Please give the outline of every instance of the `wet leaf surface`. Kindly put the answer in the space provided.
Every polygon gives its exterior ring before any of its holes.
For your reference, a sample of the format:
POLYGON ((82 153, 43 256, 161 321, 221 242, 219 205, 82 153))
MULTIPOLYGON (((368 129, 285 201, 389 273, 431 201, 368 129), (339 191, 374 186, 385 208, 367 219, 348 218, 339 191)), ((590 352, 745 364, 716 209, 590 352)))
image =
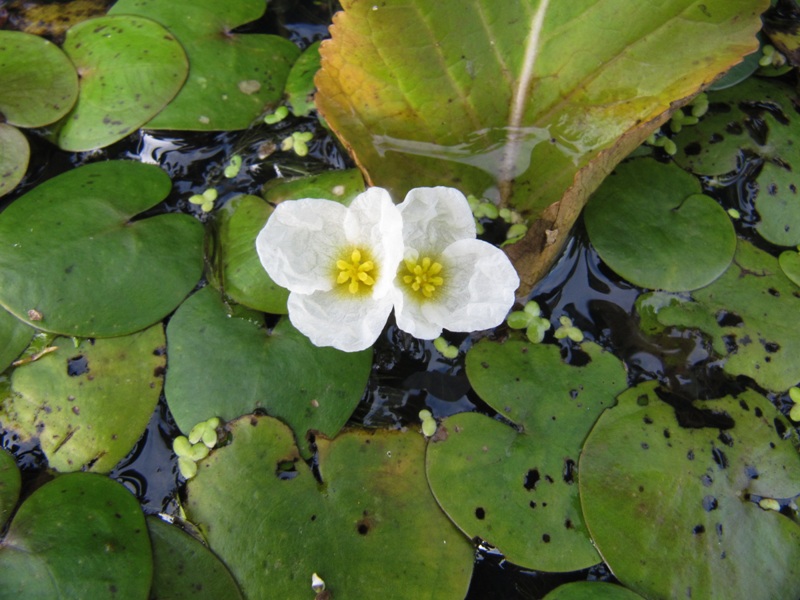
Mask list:
POLYGON ((136 500, 123 486, 103 476, 83 472, 61 476, 39 488, 19 508, 6 535, 0 543, 0 598, 112 598, 147 600, 152 574, 152 555, 144 517, 136 500))
POLYGON ((798 286, 800 286, 800 252, 796 251, 786 251, 779 256, 779 264, 782 270, 787 277, 798 286))
POLYGON ((35 330, 6 311, 0 308, 0 340, 3 340, 3 344, 0 348, 0 372, 6 369, 25 349, 33 336, 35 330))
POLYGON ((155 0, 119 0, 108 13, 114 15, 133 14, 152 19, 166 27, 185 48, 190 64, 188 80, 178 95, 167 108, 147 124, 147 128, 211 131, 245 129, 269 106, 276 104, 281 99, 290 67, 300 52, 289 40, 274 35, 233 33, 234 29, 262 17, 266 7, 262 0, 241 0, 234 3, 220 3, 215 0, 174 0, 170 2, 155 0))
POLYGON ((519 295, 524 296, 554 261, 587 198, 614 165, 638 145, 683 101, 757 48, 758 15, 769 3, 750 0, 701 2, 677 0, 644 6, 621 0, 550 3, 538 36, 536 2, 466 4, 462 1, 393 0, 379 4, 351 1, 341 2, 345 12, 335 15, 331 40, 321 45, 322 69, 317 77, 319 111, 368 175, 369 183, 386 187, 400 200, 409 188, 428 185, 448 185, 516 207, 534 221, 523 241, 508 250, 524 282, 519 295), (626 27, 615 27, 620 11, 626 14, 626 27), (414 43, 396 43, 410 36, 414 43))
POLYGON ((158 167, 129 161, 109 161, 85 165, 48 180, 17 200, 0 215, 0 303, 18 318, 46 331, 83 337, 120 335, 140 330, 160 320, 175 308, 199 280, 202 269, 203 228, 195 219, 187 215, 169 214, 134 220, 137 215, 155 205, 167 195, 171 185, 168 176, 158 167))
POLYGON ((681 427, 673 408, 658 398, 655 382, 648 382, 621 394, 618 405, 603 414, 584 445, 579 466, 581 503, 593 540, 616 577, 625 585, 647 597, 720 597, 752 600, 797 597, 800 593, 800 526, 784 514, 760 508, 757 502, 762 496, 786 502, 800 492, 800 459, 797 436, 789 424, 763 396, 749 390, 735 397, 693 403, 695 408, 732 419, 733 427, 681 427))
POLYGON ((17 467, 13 456, 4 450, 0 448, 0 528, 4 527, 5 523, 12 513, 18 500, 21 488, 21 477, 19 469, 17 467))
POLYGON ((28 166, 30 155, 30 150, 28 142, 24 134, 14 127, 5 123, 0 123, 0 197, 14 189, 24 177, 28 166))
POLYGON ((478 536, 499 549, 508 560, 521 566, 547 571, 569 571, 588 567, 600 561, 587 533, 578 504, 577 464, 583 440, 604 408, 613 405, 615 395, 626 386, 625 371, 620 361, 591 343, 582 346, 589 363, 582 367, 574 367, 563 363, 557 346, 532 344, 513 340, 500 344, 484 340, 469 350, 466 361, 467 373, 475 392, 515 426, 475 413, 463 413, 446 418, 429 446, 427 457, 428 478, 435 497, 447 514, 470 538, 478 536))
POLYGON ((200 463, 198 475, 188 483, 187 516, 202 529, 212 549, 227 563, 247 597, 310 598, 311 573, 318 573, 335 598, 356 597, 398 599, 460 599, 465 596, 472 570, 473 548, 439 509, 429 492, 424 473, 425 440, 417 433, 381 430, 345 432, 333 441, 319 440, 319 470, 323 483, 319 484, 294 445, 292 432, 280 422, 267 417, 244 417, 229 425, 233 443, 217 450, 200 463), (258 519, 245 518, 258 506, 258 519))
POLYGON ((543 600, 641 600, 643 597, 621 586, 602 582, 573 582, 561 586, 546 595, 543 600))
POLYGON ((216 290, 207 287, 191 296, 172 317, 167 332, 170 361, 165 391, 171 412, 182 431, 187 432, 197 423, 215 416, 227 421, 259 409, 283 420, 294 430, 304 454, 308 453, 307 432, 312 429, 332 438, 345 423, 362 397, 370 372, 372 352, 344 353, 331 348, 318 348, 292 326, 288 319, 281 319, 271 332, 266 330, 263 313, 226 307, 216 290))
POLYGON ((709 284, 724 272, 732 260, 736 246, 736 236, 729 217, 713 199, 702 194, 698 180, 672 164, 663 164, 649 158, 628 161, 620 165, 592 196, 584 213, 585 223, 591 242, 603 260, 620 276, 641 287, 674 291, 692 290, 709 284))
POLYGON ((4 427, 14 430, 24 439, 37 436, 51 468, 63 472, 86 470, 104 473, 110 471, 131 449, 144 431, 160 395, 166 362, 164 328, 159 324, 133 335, 104 339, 84 340, 77 344, 67 338, 56 338, 51 344, 58 349, 16 369, 11 378, 13 394, 3 402, 0 417, 4 427))

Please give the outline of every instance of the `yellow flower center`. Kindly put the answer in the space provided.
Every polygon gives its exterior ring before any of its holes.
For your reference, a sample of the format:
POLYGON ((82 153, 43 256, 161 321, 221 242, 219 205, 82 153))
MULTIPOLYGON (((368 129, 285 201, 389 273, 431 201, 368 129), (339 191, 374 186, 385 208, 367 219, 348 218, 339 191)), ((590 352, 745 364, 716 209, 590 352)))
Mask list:
POLYGON ((405 269, 405 273, 401 274, 403 282, 407 285, 422 299, 428 299, 432 297, 436 291, 437 287, 441 286, 445 282, 440 275, 443 269, 442 265, 438 262, 434 262, 428 257, 423 257, 421 261, 408 258, 404 260, 405 269))
POLYGON ((347 285, 347 290, 352 294, 356 294, 360 292, 368 292, 375 282, 376 267, 373 261, 369 259, 366 252, 355 248, 350 253, 345 255, 346 258, 337 260, 336 265, 336 269, 338 273, 336 281, 340 285, 347 285))

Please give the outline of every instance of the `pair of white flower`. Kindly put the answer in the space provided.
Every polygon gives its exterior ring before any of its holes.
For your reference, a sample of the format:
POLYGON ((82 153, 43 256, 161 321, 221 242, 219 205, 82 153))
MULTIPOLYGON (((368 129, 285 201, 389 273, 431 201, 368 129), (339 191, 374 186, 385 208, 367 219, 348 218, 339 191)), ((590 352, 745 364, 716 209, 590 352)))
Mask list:
POLYGON ((348 207, 330 200, 304 199, 280 203, 257 238, 256 247, 263 266, 274 282, 290 290, 288 309, 291 322, 317 346, 331 346, 346 351, 364 350, 376 341, 394 307, 397 327, 420 339, 435 339, 445 328, 452 331, 473 331, 499 326, 513 304, 519 281, 517 273, 504 253, 492 245, 476 239, 475 222, 466 198, 456 189, 444 187, 412 189, 401 204, 396 206, 385 189, 373 187, 356 197, 348 207))

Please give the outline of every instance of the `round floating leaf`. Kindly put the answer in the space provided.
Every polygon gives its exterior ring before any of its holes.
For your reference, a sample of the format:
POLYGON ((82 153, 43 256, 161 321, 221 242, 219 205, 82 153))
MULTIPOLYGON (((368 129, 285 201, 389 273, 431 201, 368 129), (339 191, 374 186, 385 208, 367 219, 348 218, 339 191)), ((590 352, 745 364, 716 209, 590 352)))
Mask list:
MULTIPOLYGON (((760 220, 756 227, 759 234, 771 243, 782 246, 795 246, 800 244, 800 178, 797 173, 781 166, 777 166, 771 163, 765 163, 756 181, 757 185, 757 190, 755 198, 755 207, 759 214, 760 220)), ((800 161, 796 161, 799 169, 800 161)))
POLYGON ((779 257, 779 265, 786 276, 797 285, 800 286, 800 252, 794 251, 785 251, 779 257))
POLYGON ((288 290, 275 284, 266 272, 259 259, 255 243, 256 237, 266 222, 273 210, 271 206, 257 196, 246 195, 237 197, 230 201, 217 213, 218 225, 218 254, 221 264, 219 281, 215 282, 227 295, 237 302, 251 308, 275 314, 287 314, 288 290))
POLYGON ((579 507, 576 468, 582 442, 603 409, 613 404, 615 395, 625 387, 626 377, 624 366, 614 356, 589 343, 582 345, 589 363, 582 367, 572 367, 562 361, 558 347, 511 341, 501 344, 483 340, 467 353, 466 368, 470 383, 482 398, 517 427, 474 413, 464 413, 446 418, 428 449, 427 469, 430 486, 440 505, 469 538, 480 537, 499 549, 510 562, 544 571, 568 571, 584 568, 601 561, 587 534, 579 507))
POLYGON ((74 109, 61 123, 56 135, 56 142, 63 150, 80 151, 103 147, 121 139, 147 122, 174 98, 183 85, 189 69, 188 60, 181 44, 162 26, 152 20, 131 16, 105 16, 84 21, 71 28, 67 33, 64 49, 76 66, 80 75, 80 95, 74 109))
POLYGON ((655 309, 657 320, 661 325, 698 328, 711 336, 714 352, 726 358, 723 370, 733 376, 746 375, 768 390, 784 391, 800 381, 800 364, 797 359, 800 354, 800 289, 785 276, 775 258, 744 241, 740 241, 733 262, 727 271, 714 283, 692 293, 693 302, 670 298, 666 301, 647 302, 655 309))
POLYGON ((233 600, 243 598, 232 576, 223 563, 204 545, 176 526, 170 525, 156 517, 152 516, 146 519, 152 545, 154 569, 150 600, 168 599, 173 600, 233 600))
POLYGON ((595 544, 616 577, 627 586, 649 598, 676 598, 681 597, 762 600, 800 597, 800 525, 777 511, 761 509, 756 501, 763 497, 787 502, 800 492, 800 457, 797 450, 798 439, 791 426, 764 397, 751 391, 723 399, 695 403, 695 408, 712 426, 681 427, 672 407, 661 401, 655 392, 656 382, 647 382, 620 395, 618 406, 603 413, 583 447, 580 464, 580 494, 585 518, 595 544))
POLYGON ((148 598, 152 574, 152 555, 144 517, 136 500, 123 486, 104 476, 82 473, 60 476, 36 490, 19 508, 5 537, 0 544, 0 598, 110 598, 144 600, 148 598))
POLYGON ((131 219, 164 199, 170 188, 169 177, 159 167, 128 161, 107 161, 83 166, 53 178, 24 195, 0 214, 0 304, 15 315, 43 330, 84 337, 121 335, 142 329, 160 320, 175 308, 191 290, 201 276, 203 264, 203 227, 188 215, 166 214, 139 220, 131 219))
POLYGON ((165 392, 170 409, 179 427, 186 433, 199 422, 215 416, 227 421, 260 408, 283 420, 295 431, 298 441, 306 452, 305 434, 311 429, 332 438, 345 423, 362 397, 371 369, 371 350, 348 354, 331 348, 317 348, 284 317, 272 331, 265 329, 264 314, 226 307, 216 290, 207 287, 191 296, 171 318, 167 331, 170 360, 165 392))
POLYGON ((736 248, 735 231, 725 211, 710 197, 700 194, 700 186, 695 178, 674 165, 666 165, 647 158, 624 163, 606 180, 592 197, 585 210, 585 222, 590 239, 602 259, 619 275, 639 286, 670 291, 685 291, 705 286, 721 275, 731 262, 736 248))
POLYGON ((108 13, 114 15, 133 14, 152 19, 162 24, 180 41, 189 57, 190 71, 185 85, 173 102, 146 125, 149 129, 230 130, 247 128, 270 105, 275 104, 281 99, 290 67, 299 54, 298 48, 286 39, 273 35, 232 33, 235 28, 261 17, 266 9, 263 0, 243 0, 221 3, 217 0, 119 0, 108 13))
POLYGON ((25 175, 30 157, 30 149, 27 139, 24 134, 14 127, 4 123, 0 123, 0 198, 15 188, 25 175))
POLYGON ((797 160, 796 141, 800 136, 800 117, 794 108, 792 87, 775 80, 762 80, 751 78, 737 86, 708 94, 710 105, 708 112, 697 125, 683 128, 674 140, 679 149, 674 158, 678 165, 699 175, 721 175, 735 171, 745 153, 762 157, 796 170, 800 165, 797 160))
POLYGON ((0 373, 4 370, 25 350, 34 334, 34 329, 0 307, 0 340, 3 340, 3 345, 0 345, 0 373))
POLYGON ((600 582, 579 581, 565 584, 560 586, 546 595, 542 600, 642 600, 642 597, 634 592, 621 586, 608 583, 600 582))
POLYGON ((18 500, 21 488, 21 476, 13 456, 4 450, 0 448, 0 529, 3 528, 8 518, 12 513, 18 500))
POLYGON ((2 30, 0 34, 0 111, 8 123, 23 127, 38 127, 57 121, 71 109, 78 95, 78 75, 70 59, 55 45, 40 37, 20 32, 2 30))
POLYGON ((294 116, 307 116, 315 107, 313 98, 315 90, 314 77, 320 66, 321 58, 319 53, 320 41, 310 45, 300 56, 290 70, 286 84, 286 90, 287 100, 294 116))
POLYGON ((159 324, 149 329, 129 336, 105 339, 84 340, 77 346, 68 338, 56 338, 51 344, 59 349, 16 369, 13 373, 11 382, 14 393, 3 405, 2 415, 5 426, 16 430, 23 438, 38 437, 51 467, 59 471, 91 470, 98 472, 108 472, 127 454, 144 431, 159 398, 166 360, 163 327, 159 324))
POLYGON ((430 599, 463 599, 467 591, 475 555, 470 543, 450 523, 431 496, 424 475, 425 440, 417 433, 392 431, 348 432, 331 441, 319 439, 319 465, 323 486, 319 485, 310 468, 301 460, 288 428, 270 417, 245 417, 229 425, 233 443, 217 450, 199 464, 198 475, 187 484, 186 514, 204 533, 212 550, 228 565, 248 598, 310 598, 311 573, 319 574, 335 598, 430 599), (258 506, 258 518, 246 518, 258 506))

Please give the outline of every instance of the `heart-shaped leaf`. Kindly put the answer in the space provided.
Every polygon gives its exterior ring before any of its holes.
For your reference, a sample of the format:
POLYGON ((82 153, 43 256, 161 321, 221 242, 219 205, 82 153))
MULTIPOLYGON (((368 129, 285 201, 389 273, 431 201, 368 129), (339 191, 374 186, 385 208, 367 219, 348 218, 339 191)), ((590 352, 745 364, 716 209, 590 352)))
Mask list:
POLYGON ((108 472, 128 453, 144 431, 159 398, 166 357, 164 352, 165 340, 162 325, 158 325, 133 335, 106 339, 84 340, 76 346, 71 339, 57 338, 51 343, 58 349, 16 369, 12 375, 12 397, 3 402, 0 417, 5 427, 15 430, 23 439, 37 437, 51 467, 61 472, 81 470, 108 472))
POLYGON ((736 236, 730 219, 722 207, 711 198, 701 194, 701 187, 696 178, 674 165, 666 165, 649 158, 630 161, 619 165, 612 176, 606 179, 590 200, 584 213, 587 232, 600 257, 618 274, 633 283, 642 287, 672 291, 687 291, 707 285, 721 275, 729 265, 736 249, 736 236))
POLYGON ((89 150, 106 146, 124 137, 148 121, 173 99, 183 85, 189 69, 187 57, 180 43, 162 26, 152 20, 129 16, 106 16, 84 21, 71 28, 67 33, 64 49, 77 68, 80 75, 80 95, 74 108, 60 124, 54 139, 62 149, 73 151, 89 150))
POLYGON ((696 327, 711 336, 714 352, 726 358, 723 369, 732 376, 747 375, 764 388, 776 391, 784 391, 800 381, 800 366, 796 358, 800 353, 800 321, 796 317, 800 312, 800 288, 786 277, 775 258, 740 239, 732 265, 715 283, 692 293, 693 302, 683 298, 660 294, 651 296, 648 302, 655 310, 657 322, 663 326, 696 327))
POLYGON ((0 34, 0 112, 8 123, 23 127, 38 127, 57 121, 71 109, 78 95, 78 75, 71 61, 60 48, 40 37, 20 32, 2 30, 0 34))
POLYGON ((335 598, 432 599, 464 599, 474 563, 472 545, 451 524, 430 495, 424 475, 425 440, 417 433, 393 431, 356 431, 342 434, 333 441, 319 440, 318 467, 324 484, 320 485, 309 467, 301 460, 290 430, 281 423, 268 417, 246 417, 229 424, 233 443, 217 450, 199 464, 198 475, 187 484, 186 514, 205 534, 212 550, 228 565, 247 597, 303 598, 311 596, 311 575, 317 572, 335 598), (257 507, 258 519, 243 518, 257 507))
POLYGON ((25 176, 30 156, 30 149, 27 139, 24 134, 14 127, 5 123, 0 123, 0 197, 14 189, 25 176))
POLYGON ((5 599, 26 598, 114 598, 129 600, 147 600, 152 574, 152 554, 144 516, 135 498, 121 485, 106 477, 82 472, 60 476, 39 488, 20 506, 6 535, 0 543, 0 597, 5 599))
POLYGON ((667 118, 668 113, 759 46, 754 34, 760 27, 759 14, 770 4, 764 0, 669 0, 645 5, 624 0, 528 1, 483 4, 462 0, 390 0, 380 3, 342 1, 344 12, 335 15, 331 41, 321 44, 322 68, 317 77, 319 111, 365 171, 371 184, 387 187, 399 200, 409 188, 427 185, 450 185, 523 211, 533 221, 525 239, 507 249, 523 280, 519 293, 523 297, 557 255, 587 197, 613 167, 667 118), (603 25, 619 22, 623 14, 625 27, 603 25))
POLYGON ((17 200, 0 215, 0 303, 17 317, 47 331, 83 337, 120 335, 140 330, 160 320, 175 308, 199 280, 203 264, 203 228, 194 218, 179 214, 164 214, 145 219, 132 220, 140 213, 152 207, 165 197, 170 188, 170 180, 162 170, 152 165, 123 161, 107 161, 82 166, 47 181, 17 200))
POLYGON ((223 563, 204 545, 176 526, 167 524, 158 517, 151 516, 146 519, 152 545, 154 568, 150 599, 191 600, 235 600, 243 598, 232 576, 223 563))
POLYGON ((215 416, 227 421, 260 408, 283 420, 295 431, 299 445, 307 452, 306 433, 312 429, 332 438, 345 423, 362 397, 371 368, 371 350, 348 354, 331 348, 317 348, 284 317, 271 332, 266 330, 263 313, 226 307, 217 291, 209 286, 191 296, 171 318, 167 331, 170 360, 165 392, 170 409, 181 431, 189 432, 195 424, 215 416))
POLYGON ((758 505, 765 498, 788 504, 800 491, 800 459, 797 436, 789 422, 779 414, 767 399, 749 390, 734 398, 697 402, 694 406, 718 425, 681 427, 673 408, 658 398, 655 382, 647 382, 620 395, 618 405, 603 414, 584 445, 579 466, 581 502, 591 537, 616 577, 627 586, 649 598, 667 598, 690 597, 765 600, 800 597, 800 527, 790 517, 758 505))
POLYGON ((119 0, 108 13, 113 15, 132 14, 153 19, 167 28, 182 44, 189 58, 190 70, 186 83, 176 98, 157 116, 147 124, 148 129, 225 130, 246 129, 269 106, 280 101, 291 65, 299 54, 298 48, 286 39, 273 35, 232 33, 235 28, 260 18, 266 9, 264 0, 239 0, 222 4, 216 0, 119 0))
POLYGON ((500 344, 484 340, 469 350, 466 361, 467 375, 476 392, 499 413, 514 423, 516 428, 476 413, 457 414, 444 420, 427 453, 427 469, 430 486, 442 508, 470 538, 478 536, 499 549, 510 562, 544 571, 569 571, 588 567, 601 561, 587 533, 579 507, 576 468, 582 442, 603 409, 613 404, 615 395, 625 387, 626 377, 622 362, 590 342, 582 346, 589 363, 582 367, 573 367, 562 362, 558 346, 512 341, 500 344))

